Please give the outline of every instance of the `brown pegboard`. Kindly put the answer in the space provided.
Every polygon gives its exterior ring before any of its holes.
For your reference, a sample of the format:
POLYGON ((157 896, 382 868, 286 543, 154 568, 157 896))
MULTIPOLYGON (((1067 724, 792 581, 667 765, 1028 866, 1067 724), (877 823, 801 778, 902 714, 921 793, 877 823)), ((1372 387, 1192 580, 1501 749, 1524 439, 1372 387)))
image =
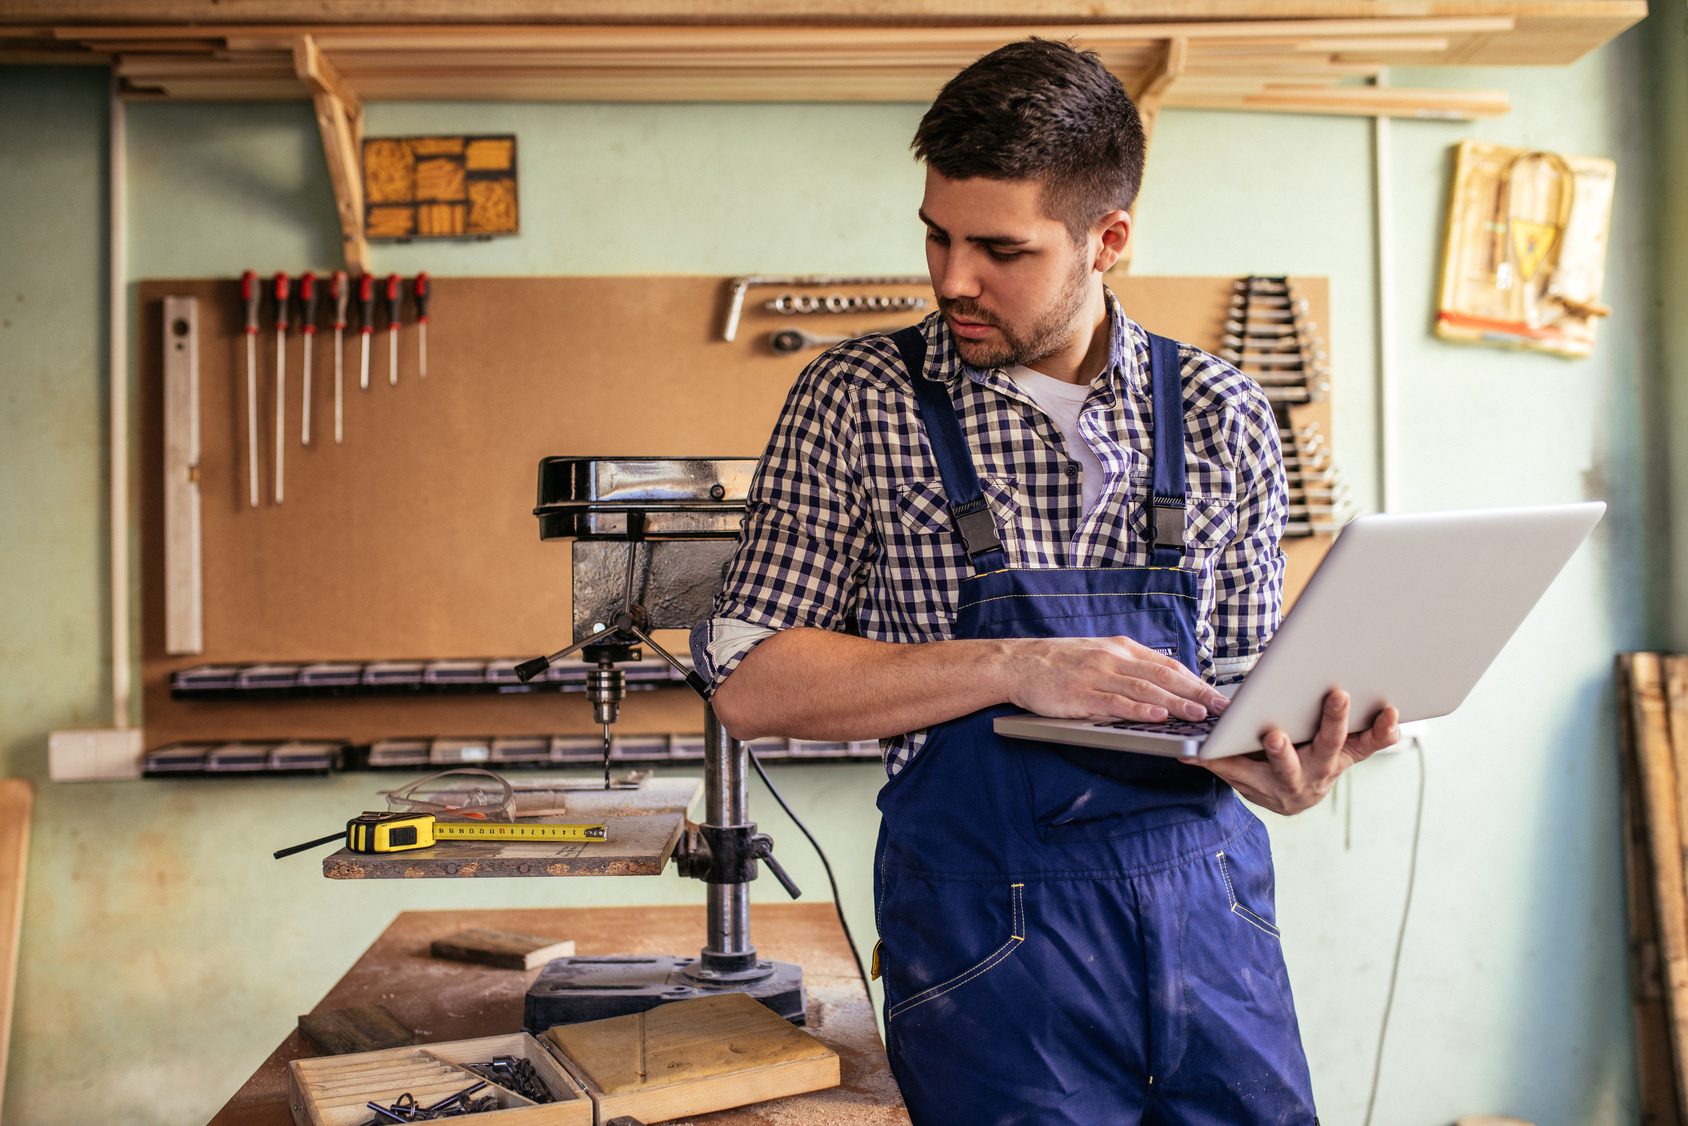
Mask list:
MULTIPOLYGON (((398 386, 387 385, 385 333, 375 334, 370 390, 358 390, 356 334, 347 337, 345 444, 332 444, 333 333, 318 332, 314 356, 313 448, 298 446, 301 344, 289 335, 285 504, 272 504, 274 332, 258 337, 261 506, 248 508, 245 477, 245 352, 237 279, 150 281, 140 285, 140 385, 144 724, 149 748, 182 739, 339 738, 361 741, 388 736, 588 733, 595 729, 583 696, 435 697, 237 703, 173 701, 167 692, 170 672, 200 664, 275 660, 524 657, 559 648, 569 640, 569 549, 540 541, 534 516, 537 463, 547 455, 755 456, 760 453, 795 373, 815 353, 775 354, 766 345, 770 331, 797 326, 814 333, 865 331, 918 319, 919 313, 786 317, 760 308, 781 289, 752 289, 734 343, 719 339, 727 286, 708 277, 433 279, 428 379, 418 378, 416 340, 408 320, 401 331, 398 386), (190 658, 164 655, 161 304, 166 294, 198 297, 205 652, 190 658)), ((1110 278, 1129 314, 1156 331, 1216 349, 1233 278, 1110 278)), ((700 730, 699 705, 685 689, 633 695, 621 714, 625 733, 700 730)), ((1288 544, 1295 590, 1326 544, 1323 539, 1288 544)), ((1322 278, 1297 281, 1319 325, 1328 325, 1328 289, 1322 278)), ((923 288, 877 286, 859 292, 920 294, 923 288)), ((684 636, 664 637, 683 652, 684 636)))

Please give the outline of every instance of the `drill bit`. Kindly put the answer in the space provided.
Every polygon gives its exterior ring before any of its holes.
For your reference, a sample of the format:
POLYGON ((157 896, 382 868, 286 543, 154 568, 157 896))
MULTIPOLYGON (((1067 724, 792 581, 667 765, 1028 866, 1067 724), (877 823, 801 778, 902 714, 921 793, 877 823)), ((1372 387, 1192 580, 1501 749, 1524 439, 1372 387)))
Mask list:
POLYGON ((603 723, 603 747, 604 781, 603 787, 607 792, 611 787, 610 777, 611 767, 611 746, 610 723, 603 723))

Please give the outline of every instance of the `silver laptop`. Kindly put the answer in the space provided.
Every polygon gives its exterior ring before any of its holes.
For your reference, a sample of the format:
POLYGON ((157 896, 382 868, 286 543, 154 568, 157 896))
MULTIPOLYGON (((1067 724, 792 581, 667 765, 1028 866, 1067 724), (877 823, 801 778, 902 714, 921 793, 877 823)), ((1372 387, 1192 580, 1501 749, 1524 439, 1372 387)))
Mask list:
POLYGON ((1393 704, 1406 722, 1448 715, 1462 702, 1606 510, 1602 501, 1561 506, 1361 517, 1345 527, 1224 713, 1202 722, 1090 722, 1019 714, 996 718, 993 729, 1003 736, 1160 755, 1211 759, 1258 751, 1265 731, 1280 726, 1297 744, 1309 741, 1316 733, 1325 694, 1339 686, 1351 696, 1350 726, 1354 732, 1367 728, 1381 708, 1393 704))

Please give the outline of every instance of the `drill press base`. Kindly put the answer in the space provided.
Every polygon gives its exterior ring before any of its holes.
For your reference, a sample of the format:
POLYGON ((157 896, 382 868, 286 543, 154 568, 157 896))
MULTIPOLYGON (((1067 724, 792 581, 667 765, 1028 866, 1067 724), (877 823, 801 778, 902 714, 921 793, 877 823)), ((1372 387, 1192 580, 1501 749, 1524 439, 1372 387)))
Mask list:
POLYGON ((796 1024, 804 1024, 806 999, 800 965, 775 961, 756 961, 756 975, 734 975, 734 979, 705 985, 687 972, 699 959, 664 955, 569 956, 549 961, 525 995, 523 1027, 537 1034, 553 1026, 639 1013, 665 1003, 721 992, 745 992, 780 1016, 796 1024))

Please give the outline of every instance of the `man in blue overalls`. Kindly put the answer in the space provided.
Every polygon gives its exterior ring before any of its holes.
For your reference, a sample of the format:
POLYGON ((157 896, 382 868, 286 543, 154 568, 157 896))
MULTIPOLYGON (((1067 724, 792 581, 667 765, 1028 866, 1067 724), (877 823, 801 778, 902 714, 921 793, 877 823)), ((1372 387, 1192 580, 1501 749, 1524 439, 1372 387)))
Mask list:
POLYGON ((693 631, 693 652, 733 735, 885 740, 887 768, 875 876, 888 1053, 915 1123, 1313 1123, 1312 1095, 1276 929, 1267 833, 1235 795, 1285 814, 1317 803, 1344 769, 1396 739, 1393 710, 1349 738, 1347 697, 1332 692, 1316 739, 1302 748, 1270 731, 1261 755, 1199 764, 1001 739, 990 722, 1014 706, 1051 716, 1198 719, 1226 704, 1214 685, 1245 673, 1279 622, 1286 495, 1274 416, 1260 389, 1225 363, 1133 324, 1102 280, 1126 246, 1143 163, 1144 133, 1130 98, 1094 55, 1033 39, 992 52, 949 82, 920 124, 913 147, 928 169, 920 215, 939 312, 906 331, 847 342, 812 362, 792 389, 751 489, 744 532, 712 619, 693 631))

